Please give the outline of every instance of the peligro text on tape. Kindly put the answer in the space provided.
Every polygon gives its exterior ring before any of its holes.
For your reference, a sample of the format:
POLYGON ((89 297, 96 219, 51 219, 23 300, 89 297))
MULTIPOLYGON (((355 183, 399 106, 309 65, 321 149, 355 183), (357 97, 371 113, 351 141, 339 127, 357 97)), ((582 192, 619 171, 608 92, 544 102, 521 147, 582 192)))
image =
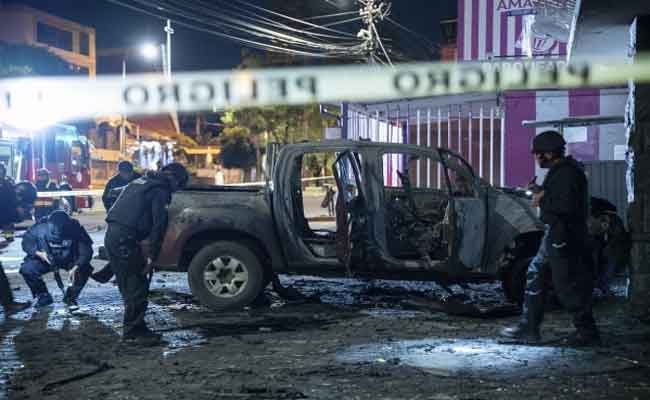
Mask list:
MULTIPOLYGON (((45 192, 37 192, 37 198, 56 198, 76 196, 102 196, 104 189, 94 189, 92 190, 77 190, 67 191, 45 192)), ((234 183, 219 185, 221 186, 236 187, 259 186, 263 186, 267 183, 264 181, 255 181, 257 182, 234 183)), ((311 182, 320 181, 333 180, 335 176, 322 176, 324 177, 302 178, 301 182, 311 182)), ((191 185, 190 187, 186 190, 191 190, 191 185)))
POLYGON ((301 104, 319 102, 352 101, 373 101, 475 92, 490 92, 513 89, 571 88, 597 86, 624 85, 630 79, 640 82, 650 82, 650 58, 643 58, 635 63, 613 64, 602 62, 572 64, 552 63, 542 66, 536 63, 515 68, 498 63, 464 63, 460 64, 432 63, 402 64, 393 68, 363 65, 178 73, 171 80, 161 75, 135 75, 126 79, 114 76, 87 78, 26 78, 0 81, 0 122, 11 124, 60 121, 87 118, 110 114, 141 115, 173 111, 190 112, 234 107, 301 104))

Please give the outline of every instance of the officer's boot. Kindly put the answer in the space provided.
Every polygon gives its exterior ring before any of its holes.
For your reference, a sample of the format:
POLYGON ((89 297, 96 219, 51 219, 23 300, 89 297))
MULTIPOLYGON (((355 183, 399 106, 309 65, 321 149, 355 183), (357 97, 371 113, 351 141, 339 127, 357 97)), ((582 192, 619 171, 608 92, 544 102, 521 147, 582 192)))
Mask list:
POLYGON ((543 318, 544 308, 544 304, 542 294, 537 295, 527 295, 524 304, 521 321, 518 324, 511 327, 504 328, 501 332, 501 336, 526 342, 537 342, 541 340, 540 327, 543 318))
POLYGON ((78 308, 78 306, 77 299, 79 294, 75 287, 68 287, 63 298, 63 303, 69 308, 78 308))
POLYGON ((600 334, 590 309, 585 309, 573 313, 573 318, 576 331, 563 340, 563 344, 573 347, 589 347, 593 346, 597 347, 602 345, 600 334))
POLYGON ((53 304, 53 299, 51 295, 49 293, 45 292, 40 294, 36 296, 36 302, 34 305, 35 308, 41 308, 49 306, 53 304))
POLYGON ((5 313, 6 316, 9 316, 15 314, 24 310, 28 308, 32 305, 30 302, 20 302, 12 301, 12 302, 8 304, 3 306, 5 313))

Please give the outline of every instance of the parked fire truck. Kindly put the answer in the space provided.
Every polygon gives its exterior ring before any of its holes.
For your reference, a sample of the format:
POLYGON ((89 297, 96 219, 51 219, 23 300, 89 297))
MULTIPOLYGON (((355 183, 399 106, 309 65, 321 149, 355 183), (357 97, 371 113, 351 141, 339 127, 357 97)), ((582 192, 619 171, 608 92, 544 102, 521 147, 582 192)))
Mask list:
MULTIPOLYGON (((52 180, 60 183, 63 176, 67 177, 67 181, 73 190, 87 190, 90 186, 90 153, 89 144, 85 136, 79 135, 78 130, 73 126, 60 124, 56 124, 31 132, 22 131, 0 126, 0 160, 7 168, 8 175, 12 177, 16 182, 25 181, 35 183, 37 171, 42 168, 48 169, 52 180)), ((77 208, 85 208, 91 206, 89 197, 78 196, 73 199, 77 208)), ((49 201, 45 197, 38 200, 49 201)))

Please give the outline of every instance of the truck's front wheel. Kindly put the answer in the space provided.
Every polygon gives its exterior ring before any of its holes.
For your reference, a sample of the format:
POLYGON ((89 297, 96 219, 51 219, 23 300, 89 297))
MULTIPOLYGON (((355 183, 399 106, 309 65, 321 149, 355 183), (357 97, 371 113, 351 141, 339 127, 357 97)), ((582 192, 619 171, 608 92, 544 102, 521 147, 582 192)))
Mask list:
POLYGON ((264 279, 264 270, 256 254, 246 247, 237 243, 225 241, 220 241, 205 247, 194 256, 189 266, 188 273, 189 285, 194 296, 198 299, 200 303, 215 310, 234 309, 243 307, 251 303, 263 289, 264 279))

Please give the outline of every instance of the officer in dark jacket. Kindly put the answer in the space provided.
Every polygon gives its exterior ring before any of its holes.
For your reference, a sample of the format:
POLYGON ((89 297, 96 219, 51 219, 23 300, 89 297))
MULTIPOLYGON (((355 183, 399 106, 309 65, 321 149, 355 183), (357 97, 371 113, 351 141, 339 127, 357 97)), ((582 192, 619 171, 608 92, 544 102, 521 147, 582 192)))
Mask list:
POLYGON ((77 299, 92 270, 90 263, 93 253, 91 239, 86 231, 77 220, 71 218, 63 211, 54 211, 51 215, 32 226, 23 237, 22 244, 23 250, 27 254, 21 267, 20 271, 32 293, 33 297, 37 299, 35 307, 43 307, 52 304, 53 300, 42 278, 44 274, 61 269, 69 270, 72 277, 72 285, 66 290, 63 301, 68 306, 77 306, 77 299))
MULTIPOLYGON (((38 221, 47 216, 53 211, 58 208, 59 204, 58 199, 52 199, 42 198, 36 201, 34 212, 34 216, 37 222, 38 221)), ((37 170, 37 178, 35 184, 38 192, 49 192, 58 191, 58 187, 56 183, 50 179, 50 172, 45 168, 37 170)))
POLYGON ((533 206, 539 206, 541 213, 540 217, 546 228, 545 233, 536 256, 528 267, 526 288, 522 319, 518 325, 502 330, 502 336, 529 341, 540 341, 540 328, 544 312, 544 275, 551 272, 554 289, 561 303, 573 316, 576 332, 566 340, 567 344, 577 346, 599 345, 600 338, 592 313, 591 303, 593 287, 593 272, 587 256, 587 219, 589 215, 589 196, 586 176, 581 165, 570 156, 565 156, 566 143, 560 133, 553 131, 547 131, 537 135, 533 142, 532 151, 540 167, 549 170, 540 191, 534 195, 533 206))
MULTIPOLYGON (((13 184, 6 176, 6 170, 4 165, 0 163, 0 229, 4 237, 5 229, 12 230, 14 222, 19 222, 20 209, 16 196, 13 184)), ((32 304, 15 301, 13 295, 8 279, 5 274, 1 262, 0 264, 0 304, 4 310, 5 315, 10 315, 28 308, 32 304)), ((13 238, 12 234, 8 239, 0 242, 0 248, 8 245, 13 238)))
POLYGON ((17 207, 18 207, 14 185, 12 181, 6 176, 6 169, 4 165, 0 163, 0 217, 0 227, 5 227, 8 225, 12 225, 17 219, 18 215, 17 207))
POLYGON ((118 197, 114 195, 115 191, 113 189, 124 187, 133 180, 140 178, 140 175, 135 172, 132 163, 128 161, 121 161, 118 165, 118 174, 114 175, 107 183, 102 196, 102 201, 106 210, 108 212, 118 197))
POLYGON ((149 342, 158 342, 161 336, 149 330, 144 319, 148 303, 149 281, 146 276, 153 260, 158 257, 167 226, 167 207, 170 203, 173 192, 184 187, 189 179, 189 174, 183 166, 177 163, 172 163, 163 168, 160 173, 150 172, 144 176, 131 182, 126 186, 109 212, 106 219, 108 225, 105 240, 105 244, 111 267, 116 276, 125 307, 123 327, 123 339, 149 342), (143 254, 141 246, 145 242, 150 254, 143 254))

